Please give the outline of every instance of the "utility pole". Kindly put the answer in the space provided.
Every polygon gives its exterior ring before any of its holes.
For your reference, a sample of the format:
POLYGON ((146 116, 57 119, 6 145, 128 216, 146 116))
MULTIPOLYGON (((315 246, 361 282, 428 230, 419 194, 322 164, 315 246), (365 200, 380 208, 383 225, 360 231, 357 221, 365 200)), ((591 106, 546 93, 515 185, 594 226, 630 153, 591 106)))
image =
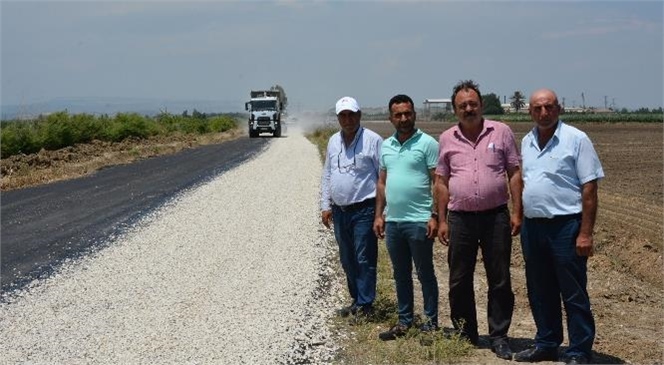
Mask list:
POLYGON ((605 94, 604 99, 604 108, 607 109, 608 107, 607 101, 607 97, 605 94))
POLYGON ((583 92, 581 93, 582 101, 582 107, 584 110, 585 112, 585 97, 583 92))

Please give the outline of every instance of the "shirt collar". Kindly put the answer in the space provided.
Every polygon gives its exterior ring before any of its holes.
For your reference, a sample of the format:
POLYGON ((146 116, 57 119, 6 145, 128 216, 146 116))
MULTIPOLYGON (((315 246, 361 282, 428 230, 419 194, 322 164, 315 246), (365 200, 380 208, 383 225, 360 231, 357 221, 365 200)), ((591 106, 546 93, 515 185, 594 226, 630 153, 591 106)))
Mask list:
POLYGON ((393 133, 391 137, 392 143, 393 144, 405 145, 416 138, 420 138, 419 137, 423 132, 418 128, 416 128, 414 133, 407 140, 402 143, 399 142, 397 132, 393 133))
MULTIPOLYGON (((548 145, 550 144, 552 140, 557 139, 555 140, 560 140, 560 134, 562 133, 561 130, 563 122, 559 119, 557 122, 555 130, 553 135, 547 144, 548 145)), ((531 143, 539 148, 538 141, 538 137, 539 131, 537 125, 534 126, 532 130, 532 134, 533 138, 532 137, 531 143)))
MULTIPOLYGON (((495 122, 491 120, 485 119, 483 119, 483 125, 482 130, 478 136, 476 142, 479 142, 480 139, 491 131, 495 130, 495 122)), ((463 138, 465 141, 466 139, 461 130, 460 123, 458 123, 452 127, 454 135, 459 139, 463 138)))
MULTIPOLYGON (((349 146, 352 146, 357 143, 360 137, 361 137, 364 130, 365 129, 361 126, 359 126, 356 132, 353 140, 349 146)), ((343 130, 341 130, 339 135, 341 140, 342 148, 343 150, 343 145, 345 145, 344 140, 343 130)))

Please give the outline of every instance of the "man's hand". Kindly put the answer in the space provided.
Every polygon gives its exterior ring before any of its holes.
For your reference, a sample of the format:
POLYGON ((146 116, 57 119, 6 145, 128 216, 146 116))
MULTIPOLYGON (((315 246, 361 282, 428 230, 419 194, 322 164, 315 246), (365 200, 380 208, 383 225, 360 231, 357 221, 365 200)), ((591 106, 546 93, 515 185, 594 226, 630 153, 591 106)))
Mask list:
POLYGON ((511 215, 511 235, 514 236, 518 235, 520 232, 522 224, 522 218, 520 214, 514 213, 512 214, 511 215))
POLYGON ((582 256, 593 256, 593 239, 592 235, 578 234, 576 241, 576 251, 577 255, 582 256))
POLYGON ((431 217, 428 222, 427 225, 427 238, 434 239, 437 237, 438 226, 438 222, 436 217, 431 217))
POLYGON ((332 222, 332 211, 330 210, 326 210, 321 212, 321 217, 323 225, 329 229, 331 228, 330 225, 331 220, 332 222))
POLYGON ((375 217, 373 226, 373 230, 376 236, 376 237, 381 238, 381 239, 385 237, 385 232, 384 234, 385 225, 384 218, 382 215, 380 216, 375 217))
POLYGON ((441 220, 443 221, 438 222, 438 227, 437 236, 440 241, 443 245, 448 246, 449 244, 449 228, 447 223, 445 220, 441 220))

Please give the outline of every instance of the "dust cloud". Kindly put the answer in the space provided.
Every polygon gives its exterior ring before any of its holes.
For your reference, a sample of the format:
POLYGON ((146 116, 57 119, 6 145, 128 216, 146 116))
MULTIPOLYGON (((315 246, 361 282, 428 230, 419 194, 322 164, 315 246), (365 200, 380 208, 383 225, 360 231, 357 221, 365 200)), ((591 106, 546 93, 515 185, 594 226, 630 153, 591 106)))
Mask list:
POLYGON ((305 134, 311 133, 318 129, 325 128, 338 128, 338 123, 335 116, 332 112, 310 112, 305 111, 301 112, 289 112, 285 120, 289 132, 297 132, 305 134))

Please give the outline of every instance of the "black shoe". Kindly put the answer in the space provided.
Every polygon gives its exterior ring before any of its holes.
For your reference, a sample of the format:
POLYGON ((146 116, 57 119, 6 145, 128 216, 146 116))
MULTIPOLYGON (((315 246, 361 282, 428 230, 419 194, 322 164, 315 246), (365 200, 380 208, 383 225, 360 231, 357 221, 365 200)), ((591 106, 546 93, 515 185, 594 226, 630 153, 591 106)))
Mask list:
POLYGON ((422 332, 431 333, 435 332, 439 330, 439 326, 435 324, 428 322, 419 326, 419 330, 422 332))
POLYGON ((374 309, 372 304, 363 305, 363 306, 357 306, 351 311, 353 315, 359 318, 367 318, 371 317, 374 313, 374 309))
POLYGON ((387 331, 379 333, 379 339, 383 341, 387 341, 394 340, 400 337, 404 337, 407 333, 410 327, 403 324, 398 324, 393 326, 387 331))
POLYGON ((588 359, 583 355, 574 355, 569 357, 568 357, 565 362, 568 365, 584 364, 588 364, 590 363, 588 359))
POLYGON ((518 362, 529 362, 552 361, 557 361, 558 359, 557 348, 548 348, 534 347, 529 349, 519 352, 514 355, 514 360, 518 362))
POLYGON ((420 345, 425 346, 431 346, 434 342, 434 337, 436 332, 440 329, 438 325, 430 322, 427 322, 420 325, 419 329, 422 335, 419 339, 420 345))
POLYGON ((336 311, 336 314, 341 317, 347 317, 353 314, 357 311, 357 307, 355 303, 351 304, 351 305, 341 308, 336 311))
POLYGON ((511 360, 512 358, 512 351, 509 346, 510 345, 506 342, 499 342, 492 345, 492 352, 494 352, 498 358, 499 358, 507 360, 511 360))

